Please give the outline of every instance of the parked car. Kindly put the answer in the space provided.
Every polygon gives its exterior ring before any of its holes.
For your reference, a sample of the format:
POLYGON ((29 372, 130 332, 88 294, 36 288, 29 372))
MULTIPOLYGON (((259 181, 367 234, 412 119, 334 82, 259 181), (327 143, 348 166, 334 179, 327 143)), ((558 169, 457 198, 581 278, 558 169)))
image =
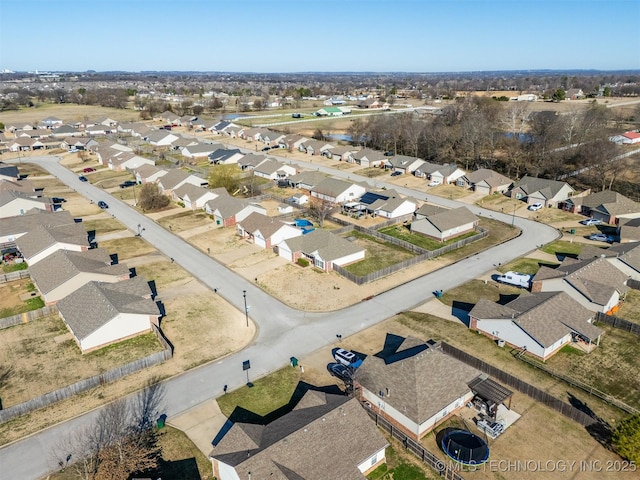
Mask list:
POLYGON ((509 271, 504 274, 497 277, 496 281, 500 283, 512 285, 525 288, 529 288, 530 286, 531 275, 519 273, 513 271, 509 271))
POLYGON ((327 368, 330 374, 346 382, 352 381, 352 377, 353 373, 349 367, 339 363, 328 363, 327 368))
POLYGON ((302 118, 302 114, 298 113, 292 113, 291 117, 294 118, 302 118))
POLYGON ((70 150, 69 148, 69 153, 74 153, 78 152, 78 149, 74 147, 73 146, 70 150))
POLYGON ((440 180, 432 180, 432 181, 428 183, 429 188, 430 187, 434 187, 442 184, 440 180))
POLYGON ((63 198, 57 197, 53 197, 52 200, 54 204, 59 204, 67 202, 67 200, 63 198))
POLYGON ((393 171, 391 174, 392 177, 402 175, 402 172, 400 171, 393 171))
POLYGON ((534 203, 528 206, 528 210, 532 211, 536 211, 543 208, 543 204, 539 202, 535 203, 534 203))
POLYGON ((387 151, 382 155, 389 157, 394 156, 394 153, 391 151, 387 151))
POLYGON ((267 146, 263 148, 262 147, 262 151, 267 151, 271 149, 271 147, 267 146))
POLYGON ((597 219, 593 218, 589 218, 579 222, 580 224, 588 226, 597 225, 603 223, 602 220, 597 219))
POLYGON ((593 234, 588 237, 589 239, 590 240, 606 242, 613 242, 614 238, 611 236, 605 234, 599 233, 597 234, 593 234))
POLYGON ((86 182, 89 180, 84 176, 79 176, 78 179, 82 182, 86 182))
POLYGON ((96 171, 96 169, 91 167, 87 167, 83 169, 84 174, 85 173, 88 173, 96 171))
POLYGON ((109 208, 108 204, 104 201, 100 200, 97 204, 101 209, 107 209, 109 208))
POLYGON ((136 182, 131 180, 127 180, 120 184, 120 188, 125 188, 130 187, 136 185, 136 182))

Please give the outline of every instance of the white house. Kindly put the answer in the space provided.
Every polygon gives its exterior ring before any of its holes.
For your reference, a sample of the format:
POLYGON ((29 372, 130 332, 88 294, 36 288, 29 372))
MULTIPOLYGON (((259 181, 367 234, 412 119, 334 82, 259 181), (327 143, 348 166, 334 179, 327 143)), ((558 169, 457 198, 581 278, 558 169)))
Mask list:
POLYGON ((39 210, 52 211, 55 209, 52 199, 45 197, 32 197, 23 192, 11 190, 0 191, 0 218, 11 217, 21 215, 34 208, 39 210))
POLYGON ((460 207, 455 209, 441 211, 413 221, 410 226, 412 232, 416 232, 431 237, 440 241, 445 241, 455 237, 474 230, 480 220, 466 207, 460 207))
POLYGON ((285 240, 278 244, 278 254, 282 257, 292 262, 296 262, 300 258, 306 258, 311 264, 320 269, 328 272, 333 270, 333 265, 344 266, 365 259, 366 250, 345 239, 326 230, 317 230, 317 229, 308 234, 285 240))
POLYGON ((30 266, 45 258, 49 255, 59 250, 67 250, 79 252, 85 251, 89 249, 88 235, 83 225, 78 223, 68 224, 63 224, 57 225, 37 225, 15 240, 17 246, 24 258, 30 266))
POLYGON ((321 200, 337 204, 353 201, 361 197, 366 192, 366 188, 361 185, 335 178, 326 178, 314 186, 310 191, 311 197, 321 200))
POLYGON ((262 248, 267 249, 279 244, 285 240, 301 236, 302 230, 279 220, 259 213, 252 213, 245 218, 237 222, 236 226, 238 235, 242 238, 247 238, 256 245, 262 248))

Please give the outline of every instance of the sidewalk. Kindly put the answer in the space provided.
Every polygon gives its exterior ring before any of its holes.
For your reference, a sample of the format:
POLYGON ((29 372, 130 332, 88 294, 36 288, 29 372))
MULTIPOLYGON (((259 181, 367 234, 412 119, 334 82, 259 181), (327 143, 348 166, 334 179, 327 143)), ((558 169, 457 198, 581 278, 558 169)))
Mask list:
POLYGON ((215 399, 203 403, 192 408, 176 417, 167 419, 167 424, 184 432, 197 447, 202 452, 208 457, 213 448, 213 440, 228 419, 221 412, 215 399))

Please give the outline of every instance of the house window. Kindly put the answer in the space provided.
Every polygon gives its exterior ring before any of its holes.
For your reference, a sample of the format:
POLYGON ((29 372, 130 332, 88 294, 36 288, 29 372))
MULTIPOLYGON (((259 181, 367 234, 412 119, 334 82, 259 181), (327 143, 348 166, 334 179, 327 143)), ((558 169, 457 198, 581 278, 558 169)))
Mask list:
POLYGON ((376 464, 377 459, 377 455, 371 458, 371 462, 370 465, 373 466, 376 464))

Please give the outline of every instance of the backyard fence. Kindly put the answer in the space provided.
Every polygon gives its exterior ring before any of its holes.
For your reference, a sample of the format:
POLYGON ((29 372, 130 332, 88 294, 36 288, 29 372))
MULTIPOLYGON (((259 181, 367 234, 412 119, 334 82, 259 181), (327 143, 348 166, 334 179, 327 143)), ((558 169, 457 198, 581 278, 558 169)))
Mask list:
POLYGON ((14 272, 4 273, 0 274, 0 283, 5 283, 13 281, 22 279, 30 276, 29 271, 27 270, 19 270, 14 272))
POLYGON ((636 290, 640 290, 640 281, 638 280, 632 279, 628 279, 627 282, 627 286, 632 289, 636 290))
POLYGON ((139 359, 98 375, 93 376, 57 390, 53 391, 19 404, 0 410, 0 424, 13 418, 50 405, 104 384, 109 383, 152 366, 163 362, 172 358, 173 354, 173 348, 170 343, 166 339, 159 328, 152 324, 153 330, 164 349, 161 351, 139 359))
POLYGON ((590 416, 579 409, 535 387, 504 371, 444 342, 441 342, 443 352, 477 369, 539 402, 555 410, 585 427, 599 424, 598 420, 590 416))
POLYGON ((36 310, 33 310, 0 319, 0 330, 39 319, 53 314, 57 314, 59 309, 54 305, 49 305, 36 310))
POLYGON ((406 450, 410 451, 414 455, 432 468, 443 478, 450 480, 465 480, 458 474, 454 470, 447 466, 445 462, 426 449, 419 443, 409 437, 391 423, 370 408, 363 407, 378 426, 390 434, 394 438, 402 442, 406 450))
POLYGON ((605 314, 601 312, 596 312, 595 321, 601 323, 611 326, 614 328, 626 331, 636 335, 640 336, 640 324, 636 323, 614 316, 605 314))

